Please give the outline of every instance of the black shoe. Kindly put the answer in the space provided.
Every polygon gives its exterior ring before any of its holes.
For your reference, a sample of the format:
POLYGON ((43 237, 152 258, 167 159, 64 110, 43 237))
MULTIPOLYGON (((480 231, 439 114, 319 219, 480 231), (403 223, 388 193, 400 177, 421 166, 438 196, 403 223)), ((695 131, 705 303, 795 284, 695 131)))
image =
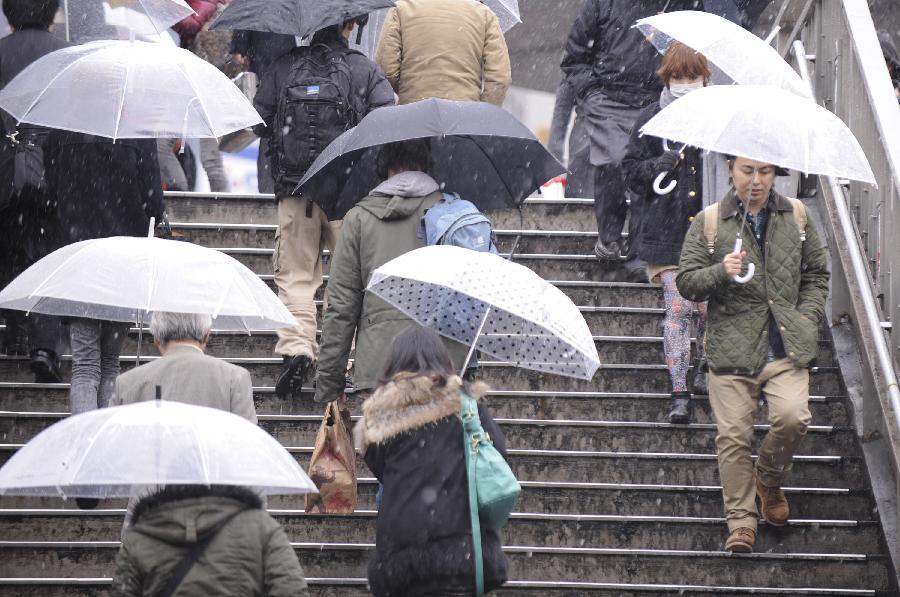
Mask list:
POLYGON ((692 413, 691 395, 690 392, 673 392, 671 395, 672 407, 668 415, 669 424, 687 424, 691 423, 692 413))
POLYGON ((276 382, 275 390, 278 397, 283 399, 299 396, 302 386, 305 381, 314 368, 314 362, 309 356, 303 355, 296 356, 284 356, 284 361, 283 368, 276 382))
POLYGON ((708 395, 707 375, 701 363, 698 363, 694 370, 692 381, 692 390, 694 394, 708 395))
POLYGON ((35 383, 62 383, 62 378, 59 369, 59 365, 57 357, 53 351, 41 349, 38 349, 31 352, 30 368, 35 376, 35 383))
POLYGON ((611 241, 608 243, 604 243, 598 238, 594 248, 594 253, 598 260, 609 262, 618 262, 620 259, 620 244, 616 241, 611 241))
POLYGON ((95 498, 83 498, 79 497, 74 499, 79 509, 86 510, 92 510, 96 508, 99 504, 99 499, 95 498))

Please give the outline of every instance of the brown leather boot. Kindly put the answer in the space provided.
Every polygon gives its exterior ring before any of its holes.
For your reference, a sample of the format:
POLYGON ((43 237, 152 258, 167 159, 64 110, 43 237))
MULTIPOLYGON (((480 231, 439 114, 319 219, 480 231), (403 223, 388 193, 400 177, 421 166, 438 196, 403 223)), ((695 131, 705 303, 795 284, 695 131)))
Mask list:
POLYGON ((757 493, 761 502, 761 513, 764 519, 770 524, 774 526, 784 526, 788 524, 789 515, 790 511, 788 502, 781 487, 769 487, 765 485, 757 478, 756 483, 757 493))
POLYGON ((748 527, 738 527, 731 531, 725 543, 724 549, 733 553, 752 553, 755 542, 756 531, 748 527))

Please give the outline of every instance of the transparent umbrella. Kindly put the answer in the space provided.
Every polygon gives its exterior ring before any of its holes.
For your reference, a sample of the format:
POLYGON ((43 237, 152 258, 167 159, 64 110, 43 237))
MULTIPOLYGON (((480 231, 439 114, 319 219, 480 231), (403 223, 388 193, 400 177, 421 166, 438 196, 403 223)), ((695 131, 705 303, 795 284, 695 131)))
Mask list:
POLYGON ((114 138, 214 138, 261 123, 261 119, 245 96, 220 70, 189 52, 175 46, 137 41, 100 41, 66 48, 47 54, 27 67, 0 91, 0 106, 20 122, 114 138))
POLYGON ((497 15, 501 29, 505 33, 517 24, 521 23, 518 0, 483 0, 483 3, 487 6, 497 15))
POLYGON ((635 25, 661 53, 665 53, 673 41, 678 41, 702 54, 731 81, 718 81, 752 85, 768 85, 778 87, 804 97, 810 97, 809 89, 801 78, 773 47, 747 30, 725 18, 703 11, 676 11, 639 19, 635 25))
POLYGON ((152 238, 112 237, 85 241, 66 246, 36 262, 0 292, 0 308, 28 311, 53 315, 128 322, 142 322, 153 311, 210 314, 214 319, 214 328, 226 330, 265 330, 295 325, 295 320, 283 304, 258 276, 235 259, 219 251, 184 242, 152 238))
POLYGON ((777 87, 744 85, 713 86, 694 91, 672 103, 647 122, 640 133, 673 140, 710 151, 750 158, 810 174, 826 175, 875 184, 874 174, 858 141, 848 127, 834 114, 810 100, 777 87))
POLYGON ((66 418, 43 431, 21 448, 0 470, 0 495, 80 497, 127 497, 143 491, 146 486, 181 484, 194 485, 233 485, 249 487, 264 495, 313 493, 318 490, 296 461, 273 437, 257 426, 229 412, 172 401, 158 400, 96 410, 66 418))
POLYGON ((563 292, 527 268, 492 254, 452 246, 436 245, 417 249, 390 261, 372 273, 367 289, 403 312, 422 325, 433 329, 442 335, 470 346, 470 355, 477 349, 520 367, 583 379, 591 379, 600 364, 595 344, 587 324, 577 307, 563 292))
POLYGON ((67 41, 81 43, 103 39, 127 39, 130 31, 140 35, 161 34, 174 24, 195 13, 184 0, 64 0, 63 4, 67 41))

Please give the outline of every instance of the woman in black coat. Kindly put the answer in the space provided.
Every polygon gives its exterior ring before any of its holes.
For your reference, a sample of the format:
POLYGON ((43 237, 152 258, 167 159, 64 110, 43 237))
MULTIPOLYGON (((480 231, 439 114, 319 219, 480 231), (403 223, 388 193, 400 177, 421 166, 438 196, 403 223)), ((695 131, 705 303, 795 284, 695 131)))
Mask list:
MULTIPOLYGON (((675 282, 683 241, 694 217, 702 208, 704 160, 699 149, 693 148, 680 149, 680 145, 651 136, 640 136, 640 129, 654 116, 671 102, 695 89, 702 88, 709 81, 710 71, 705 56, 675 41, 665 55, 658 73, 664 85, 660 100, 644 109, 635 123, 622 165, 628 187, 643 203, 641 229, 634 242, 636 258, 647 262, 650 281, 662 284, 666 309, 664 325, 664 348, 672 386, 672 408, 668 417, 670 422, 682 424, 691 422, 691 407, 687 376, 691 363, 690 328, 695 304, 685 299, 678 293, 675 282)), ((703 329, 705 325, 705 304, 697 304, 700 314, 698 337, 698 352, 702 350, 703 329)), ((704 375, 695 369, 694 390, 706 393, 704 375)))
MULTIPOLYGON (((453 370, 449 355, 438 334, 415 324, 394 338, 375 392, 363 403, 363 417, 355 429, 357 448, 364 452, 366 462, 384 488, 376 526, 376 547, 368 566, 368 578, 371 590, 376 597, 435 597, 474 594, 475 578, 468 492, 459 396, 462 390, 479 400, 487 390, 483 383, 467 388, 453 370)), ((487 528, 482 520, 481 535, 486 593, 506 582, 508 564, 496 529, 487 528)), ((504 436, 484 405, 479 405, 480 422, 500 453, 506 456, 504 436)))

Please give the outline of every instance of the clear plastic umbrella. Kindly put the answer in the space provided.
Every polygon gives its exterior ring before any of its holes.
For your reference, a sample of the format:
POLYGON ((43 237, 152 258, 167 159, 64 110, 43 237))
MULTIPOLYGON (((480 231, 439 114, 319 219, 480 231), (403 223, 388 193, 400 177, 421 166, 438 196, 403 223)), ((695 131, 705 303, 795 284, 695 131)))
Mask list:
POLYGON ((748 85, 768 85, 778 87, 804 97, 811 97, 808 87, 801 78, 773 47, 757 36, 725 18, 702 11, 676 11, 639 19, 635 25, 661 53, 665 53, 673 41, 677 40, 705 56, 710 63, 716 67, 733 82, 748 85))
POLYGON ((152 238, 112 237, 85 241, 66 246, 36 262, 0 292, 0 308, 28 311, 53 315, 128 322, 142 322, 153 311, 210 314, 214 319, 214 328, 226 330, 265 330, 295 325, 295 319, 273 292, 249 269, 233 258, 219 251, 184 242, 152 238))
POLYGON ((66 418, 43 431, 21 448, 0 470, 0 495, 80 497, 127 497, 144 491, 147 486, 182 484, 193 485, 232 485, 249 487, 264 495, 315 493, 316 487, 292 456, 271 436, 259 427, 229 412, 172 401, 158 400, 96 410, 66 418))
POLYGON ((564 293, 529 269, 495 255, 453 246, 436 245, 421 248, 398 257, 373 272, 366 290, 380 297, 424 326, 432 328, 442 335, 470 346, 470 353, 477 349, 520 367, 583 379, 591 379, 600 364, 595 344, 587 324, 577 307, 564 293))
POLYGON ((518 4, 518 0, 481 0, 487 6, 497 15, 501 29, 505 33, 517 24, 521 23, 520 13, 518 4))
POLYGON ((161 34, 174 24, 195 13, 184 0, 64 0, 63 5, 67 40, 77 43, 81 43, 103 39, 129 38, 129 31, 139 35, 161 34))
POLYGON ((673 140, 710 151, 750 158, 810 174, 826 175, 875 184, 875 177, 860 144, 847 126, 834 114, 810 100, 780 88, 765 86, 734 85, 705 87, 673 102, 645 124, 640 133, 673 140))
POLYGON ((20 122, 114 138, 214 138, 261 123, 261 119, 245 96, 220 70, 189 52, 177 47, 138 41, 101 41, 65 48, 48 54, 31 64, 0 91, 0 106, 20 122))

